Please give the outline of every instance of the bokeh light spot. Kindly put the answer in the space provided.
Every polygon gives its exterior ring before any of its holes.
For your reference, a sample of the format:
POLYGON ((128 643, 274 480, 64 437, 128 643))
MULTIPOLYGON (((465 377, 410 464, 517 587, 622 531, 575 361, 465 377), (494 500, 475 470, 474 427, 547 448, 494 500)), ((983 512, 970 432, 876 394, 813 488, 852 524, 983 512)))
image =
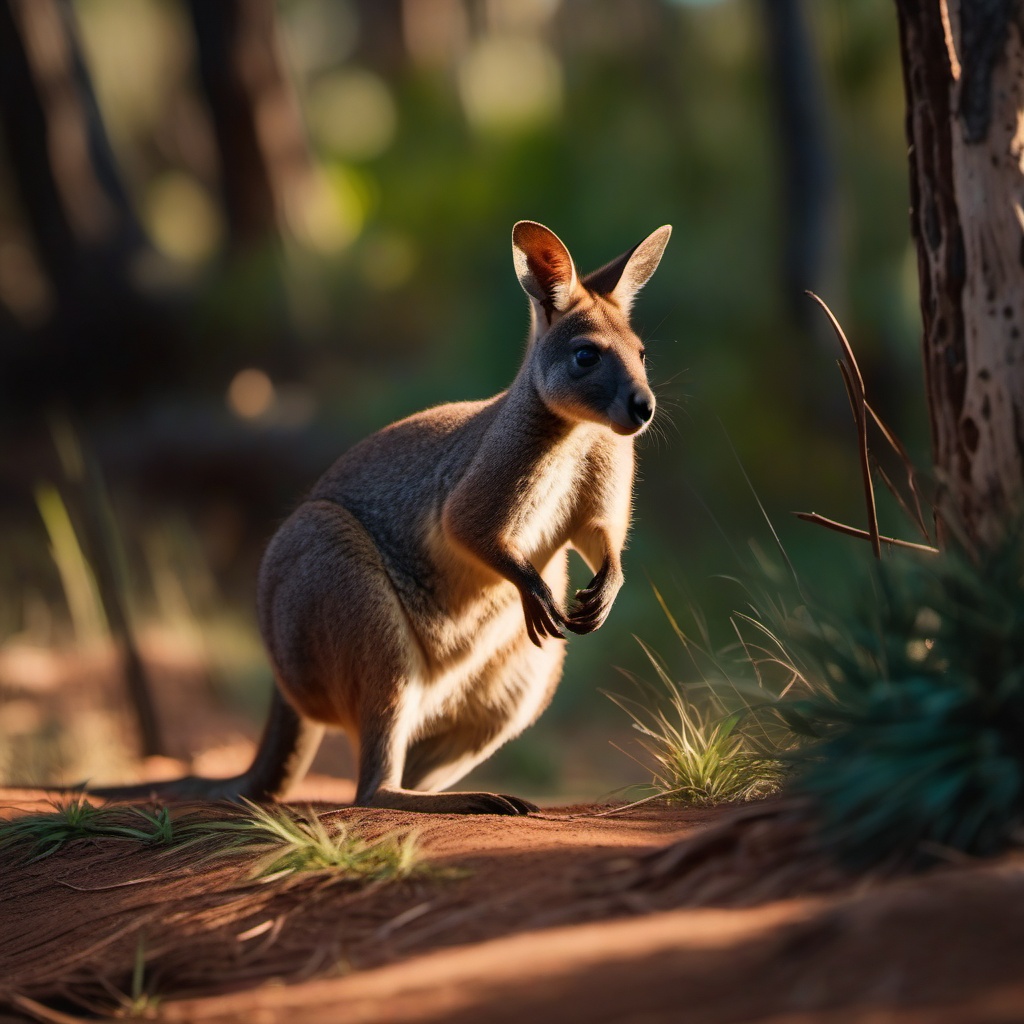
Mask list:
POLYGON ((390 89, 380 77, 370 72, 354 70, 335 73, 320 79, 310 91, 307 107, 309 124, 315 139, 329 150, 346 159, 357 160, 372 159, 384 153, 394 140, 397 126, 397 111, 390 89))
POLYGON ((205 190, 195 179, 181 172, 168 172, 152 183, 145 194, 144 213, 147 227, 156 245, 170 257, 187 264, 199 263, 210 257, 220 243, 223 230, 222 220, 217 207, 205 190))
POLYGON ((269 377, 264 371, 254 368, 247 368, 238 372, 232 380, 228 388, 227 401, 229 408, 238 416, 244 419, 255 419, 267 413, 275 402, 275 388, 269 377))
POLYGON ((362 254, 361 270, 364 280, 373 288, 380 291, 389 291, 400 287, 408 281, 416 268, 417 260, 417 252, 414 243, 406 236, 397 232, 385 232, 368 241, 362 254))
POLYGON ((465 59, 460 69, 459 84, 461 99, 470 122, 478 129, 511 132, 527 129, 554 119, 560 109, 562 93, 562 74, 560 64, 551 50, 538 40, 508 35, 490 37, 477 44, 465 59))
POLYGON ((366 214, 366 201, 353 176, 344 167, 334 167, 329 170, 315 169, 288 198, 288 221, 296 239, 311 249, 324 255, 336 254, 351 245, 361 232, 366 214))

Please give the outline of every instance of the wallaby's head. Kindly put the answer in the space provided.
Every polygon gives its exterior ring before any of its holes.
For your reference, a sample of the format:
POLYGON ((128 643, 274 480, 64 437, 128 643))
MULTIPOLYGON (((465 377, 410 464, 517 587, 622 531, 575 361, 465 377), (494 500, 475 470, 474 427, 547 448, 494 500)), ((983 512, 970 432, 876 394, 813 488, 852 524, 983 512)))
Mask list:
POLYGON ((646 378, 644 346, 628 324, 632 299, 656 270, 672 230, 666 224, 609 264, 580 280, 568 249, 552 231, 537 222, 519 221, 513 229, 513 258, 519 281, 530 298, 533 311, 533 327, 526 368, 537 392, 548 409, 570 422, 591 421, 606 425, 620 435, 639 434, 653 418, 655 400, 646 378))

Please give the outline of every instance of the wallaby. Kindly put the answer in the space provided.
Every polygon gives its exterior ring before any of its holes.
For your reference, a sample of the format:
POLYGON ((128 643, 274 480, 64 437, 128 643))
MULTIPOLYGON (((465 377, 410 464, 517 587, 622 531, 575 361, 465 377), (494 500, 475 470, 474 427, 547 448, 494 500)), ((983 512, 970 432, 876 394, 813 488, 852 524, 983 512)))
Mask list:
POLYGON ((520 798, 481 792, 442 792, 538 718, 554 694, 565 654, 563 628, 582 635, 601 627, 623 582, 620 557, 630 520, 635 439, 652 420, 656 403, 646 379, 643 344, 629 326, 630 303, 658 266, 672 229, 663 226, 621 256, 581 281, 567 248, 551 230, 533 221, 520 221, 513 227, 513 261, 518 278, 531 303, 531 329, 523 363, 509 389, 488 400, 437 406, 395 423, 354 446, 331 467, 273 537, 262 561, 258 586, 258 622, 277 680, 271 713, 253 764, 242 776, 224 780, 190 779, 132 790, 183 796, 281 798, 305 774, 327 726, 345 729, 358 755, 357 805, 430 812, 524 814, 536 808, 520 798), (566 611, 568 548, 580 553, 595 575, 566 611))

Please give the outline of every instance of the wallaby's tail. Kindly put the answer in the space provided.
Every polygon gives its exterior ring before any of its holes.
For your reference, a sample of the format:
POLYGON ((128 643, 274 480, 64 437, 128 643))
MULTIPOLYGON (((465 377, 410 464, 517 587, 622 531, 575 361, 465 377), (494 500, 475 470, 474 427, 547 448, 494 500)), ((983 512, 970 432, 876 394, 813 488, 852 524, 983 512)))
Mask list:
POLYGON ((324 727, 302 718, 284 699, 275 685, 267 721, 252 763, 242 775, 222 779, 188 776, 179 779, 126 786, 91 788, 87 791, 110 800, 231 800, 248 799, 256 801, 278 800, 285 798, 292 787, 304 777, 320 744, 324 727))

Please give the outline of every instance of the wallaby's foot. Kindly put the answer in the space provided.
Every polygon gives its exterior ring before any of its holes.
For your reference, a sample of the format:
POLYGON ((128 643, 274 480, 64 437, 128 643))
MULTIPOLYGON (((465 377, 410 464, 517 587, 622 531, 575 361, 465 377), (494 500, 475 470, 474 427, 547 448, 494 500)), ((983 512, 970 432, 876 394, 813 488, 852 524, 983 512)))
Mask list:
POLYGON ((384 808, 427 813, 468 814, 492 814, 512 816, 525 815, 540 809, 533 804, 516 796, 481 792, 462 792, 440 793, 421 792, 402 789, 390 789, 380 788, 367 800, 357 800, 357 805, 378 808, 384 808))

